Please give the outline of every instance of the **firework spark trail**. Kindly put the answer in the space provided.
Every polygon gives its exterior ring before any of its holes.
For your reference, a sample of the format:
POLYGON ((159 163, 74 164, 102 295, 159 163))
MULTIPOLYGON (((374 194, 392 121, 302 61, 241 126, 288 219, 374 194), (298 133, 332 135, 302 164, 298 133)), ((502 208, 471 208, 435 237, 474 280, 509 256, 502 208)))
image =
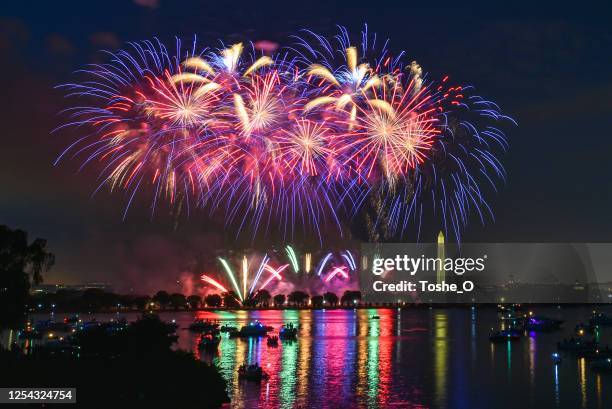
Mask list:
MULTIPOLYGON (((404 62, 404 51, 393 55, 385 42, 378 41, 365 28, 358 43, 352 43, 345 27, 332 41, 306 30, 292 49, 270 56, 257 53, 253 45, 235 44, 225 49, 196 51, 195 41, 189 49, 183 49, 179 40, 175 56, 159 40, 128 44, 131 49, 110 53, 110 63, 92 65, 81 72, 87 80, 63 85, 67 95, 88 101, 65 111, 70 119, 60 128, 88 129, 88 136, 81 136, 60 154, 56 162, 65 157, 84 155, 83 166, 102 161, 101 182, 112 190, 124 189, 129 198, 124 215, 140 190, 153 191, 151 213, 162 199, 188 213, 192 202, 213 212, 222 212, 227 226, 237 227, 237 234, 249 227, 254 235, 273 221, 285 235, 293 235, 297 224, 323 238, 322 225, 332 222, 341 234, 344 224, 375 199, 377 216, 373 219, 371 229, 380 226, 393 234, 404 235, 412 224, 420 232, 423 213, 429 211, 459 240, 473 213, 483 222, 493 215, 486 197, 506 175, 498 155, 508 149, 508 142, 499 124, 514 121, 501 113, 497 105, 474 94, 474 87, 452 84, 446 75, 440 82, 430 81, 417 61, 404 62)), ((238 295, 244 299, 255 287, 243 269, 241 290, 231 270, 226 268, 238 295)), ((300 268, 294 250, 286 249, 294 272, 300 268)))
POLYGON ((350 251, 348 250, 344 250, 346 251, 342 253, 342 256, 346 261, 350 269, 354 271, 355 269, 356 271, 356 265, 353 257, 350 251))
MULTIPOLYGON (((233 287, 238 300, 244 304, 255 296, 261 291, 269 287, 271 283, 275 282, 279 283, 287 279, 281 274, 292 267, 291 263, 282 264, 277 269, 270 264, 271 257, 266 252, 259 261, 259 265, 254 277, 248 279, 249 263, 253 259, 245 253, 238 259, 243 278, 239 281, 228 260, 222 257, 218 258, 225 273, 226 279, 233 287), (265 272, 270 275, 264 280, 260 279, 265 272), (246 282, 248 291, 243 289, 246 282), (244 260, 247 260, 246 268, 244 260), (246 270, 247 276, 243 276, 246 270)), ((341 251, 337 254, 331 251, 324 253, 315 270, 317 274, 312 276, 308 274, 312 265, 305 265, 312 262, 312 253, 308 252, 304 254, 305 267, 300 272, 307 274, 304 279, 312 281, 307 286, 311 285, 315 288, 320 289, 319 284, 335 287, 342 282, 348 285, 351 280, 349 272, 358 270, 355 261, 355 253, 347 249, 341 251), (332 280, 335 278, 342 278, 343 280, 332 280)), ((229 293, 228 289, 220 282, 205 274, 201 274, 199 279, 224 293, 229 293)), ((362 268, 367 269, 367 262, 362 260, 362 268)), ((289 248, 293 249, 290 245, 286 245, 285 250, 289 248)))
POLYGON ((249 290, 249 294, 253 294, 253 292, 267 264, 267 263, 270 259, 267 254, 265 254, 261 262, 254 279, 249 290))
POLYGON ((319 264, 319 266, 317 270, 317 276, 320 276, 323 271, 324 268, 328 261, 332 258, 333 254, 330 252, 323 257, 319 264))
POLYGON ((346 267, 342 266, 343 267, 337 267, 333 269, 330 273, 325 279, 324 281, 327 283, 331 281, 335 276, 339 274, 346 279, 349 277, 347 272, 345 271, 346 267))
POLYGON ((274 278, 278 279, 280 281, 282 280, 282 276, 279 274, 282 273, 289 265, 290 264, 287 264, 283 265, 277 269, 275 269, 270 266, 266 266, 266 270, 270 272, 271 274, 267 281, 265 281, 263 285, 260 287, 259 291, 263 290, 274 278))
POLYGON ((304 259, 304 270, 306 273, 310 273, 311 269, 312 255, 311 253, 306 253, 304 259))
POLYGON ((247 299, 247 290, 248 270, 248 261, 246 257, 247 256, 243 256, 242 265, 242 277, 243 283, 242 281, 243 287, 243 299, 247 299))
POLYGON ((292 266, 293 269, 295 273, 298 273, 299 269, 299 264, 295 253, 292 247, 288 245, 285 249, 292 266))
POLYGON ((240 287, 237 282, 233 272, 232 272, 231 268, 225 259, 219 257, 219 261, 220 261, 227 274, 230 279, 233 286, 236 291, 236 293, 240 299, 241 302, 245 301, 240 291, 240 287))
MULTIPOLYGON (((266 271, 270 272, 274 277, 280 280, 282 278, 280 275, 281 269, 277 270, 272 267, 268 265, 266 265, 265 270, 266 271)), ((285 266, 283 266, 282 270, 286 269, 285 268, 285 266)))
POLYGON ((226 293, 229 291, 224 287, 220 284, 220 283, 208 276, 204 274, 201 275, 201 280, 210 284, 221 291, 222 293, 226 293))

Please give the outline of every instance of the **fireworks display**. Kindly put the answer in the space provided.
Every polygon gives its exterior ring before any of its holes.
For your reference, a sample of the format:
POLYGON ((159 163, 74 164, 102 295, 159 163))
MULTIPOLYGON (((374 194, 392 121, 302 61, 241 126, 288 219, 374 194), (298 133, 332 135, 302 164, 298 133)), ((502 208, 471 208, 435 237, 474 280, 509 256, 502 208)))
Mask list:
POLYGON ((342 287, 346 288, 355 283, 356 278, 355 274, 358 269, 350 249, 337 252, 324 252, 318 264, 317 274, 309 269, 312 258, 312 253, 305 253, 302 258, 291 245, 286 245, 283 252, 271 257, 267 254, 250 256, 243 254, 241 258, 236 258, 236 264, 241 267, 239 276, 231 267, 232 262, 225 258, 219 257, 218 261, 225 274, 213 274, 219 277, 214 280, 209 273, 199 275, 201 282, 208 288, 221 293, 230 293, 234 295, 237 301, 244 305, 256 298, 257 294, 262 290, 277 291, 275 284, 285 283, 291 288, 295 288, 295 283, 300 282, 299 288, 309 288, 319 292, 331 286, 335 288, 342 287), (300 269, 300 261, 303 257, 304 267, 300 269), (289 276, 285 273, 294 270, 289 276), (224 281, 228 286, 222 285, 224 281))
MULTIPOLYGON (((438 216, 444 229, 459 237, 472 212, 482 219, 491 212, 485 198, 485 191, 495 190, 495 183, 506 175, 497 155, 507 149, 507 140, 498 123, 512 120, 501 114, 496 105, 475 95, 471 87, 452 85, 446 76, 439 82, 428 80, 417 62, 404 63, 404 52, 393 57, 385 45, 380 49, 375 37, 363 32, 357 45, 352 44, 346 30, 341 29, 339 35, 330 40, 306 30, 293 47, 270 56, 248 44, 238 43, 222 49, 197 49, 195 42, 187 48, 177 41, 175 53, 156 40, 129 44, 130 49, 111 53, 109 63, 89 66, 82 82, 62 85, 68 96, 80 97, 83 103, 67 111, 71 119, 64 125, 82 129, 82 136, 67 147, 57 161, 68 155, 84 157, 84 164, 102 162, 101 185, 127 192, 126 212, 139 190, 152 195, 152 212, 161 199, 188 212, 194 206, 222 213, 226 223, 240 231, 251 229, 254 233, 274 225, 284 234, 291 235, 298 229, 322 236, 322 225, 336 225, 341 232, 343 222, 356 217, 364 207, 372 204, 378 214, 367 222, 372 231, 381 226, 391 234, 402 234, 411 226, 419 226, 426 211, 438 216)), ((243 298, 257 288, 247 286, 246 273, 251 268, 245 260, 236 275, 225 261, 223 265, 237 294, 243 298)), ((356 266, 351 253, 345 254, 347 267, 335 270, 334 277, 341 277, 356 266)), ((290 269, 297 273, 300 266, 292 248, 286 247, 290 269)), ((326 261, 313 268, 321 276, 326 261)), ((264 261, 256 272, 260 277, 266 270, 264 261)))

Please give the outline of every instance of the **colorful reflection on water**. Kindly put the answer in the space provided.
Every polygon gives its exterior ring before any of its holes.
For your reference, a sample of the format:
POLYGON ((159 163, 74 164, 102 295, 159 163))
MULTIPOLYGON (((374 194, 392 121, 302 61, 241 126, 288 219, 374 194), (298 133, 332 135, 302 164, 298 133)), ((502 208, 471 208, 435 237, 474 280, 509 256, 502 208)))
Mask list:
MULTIPOLYGON (((216 313, 204 312, 196 314, 198 318, 219 320, 223 324, 239 327, 253 320, 259 320, 276 328, 288 323, 299 325, 298 341, 281 341, 278 346, 269 346, 264 338, 230 339, 226 333, 216 354, 201 353, 197 347, 198 336, 181 336, 181 347, 191 349, 200 359, 217 364, 229 383, 233 407, 385 407, 389 406, 394 383, 392 378, 393 360, 398 353, 397 332, 398 328, 396 313, 392 310, 352 310, 290 311, 222 312, 216 313), (238 379, 237 368, 241 363, 257 363, 271 375, 269 381, 256 384, 238 379)), ((419 403, 402 400, 393 402, 403 407, 423 407, 419 403)))
POLYGON ((268 408, 314 407, 321 408, 465 408, 514 407, 604 408, 611 404, 611 397, 604 395, 607 378, 590 372, 583 360, 569 360, 566 366, 554 366, 549 359, 561 334, 530 333, 520 343, 490 344, 488 338, 491 326, 498 321, 493 310, 443 309, 421 310, 360 309, 355 310, 300 311, 204 312, 196 314, 198 318, 218 319, 224 324, 240 327, 253 320, 259 320, 278 329, 288 322, 299 326, 298 341, 281 341, 277 347, 268 346, 265 338, 231 339, 225 335, 217 354, 198 354, 196 340, 190 334, 183 334, 181 341, 183 347, 192 349, 204 361, 217 363, 228 381, 232 400, 231 407, 268 408), (259 363, 271 376, 260 384, 237 379, 237 368, 241 363, 259 363))
MULTIPOLYGON (((288 311, 272 310, 268 311, 170 312, 160 314, 163 320, 175 319, 179 327, 179 348, 191 350, 200 360, 217 364, 228 383, 232 408, 455 408, 459 409, 512 408, 612 408, 612 375, 592 372, 586 360, 564 355, 561 365, 554 365, 551 356, 556 350, 556 342, 572 335, 574 325, 590 314, 589 307, 561 309, 545 308, 537 309, 545 316, 565 319, 567 323, 562 331, 547 333, 530 333, 519 342, 491 344, 488 338, 492 327, 499 325, 499 317, 494 309, 413 309, 399 310, 383 309, 288 311), (239 327, 256 319, 278 330, 283 324, 292 323, 299 328, 298 341, 281 341, 277 347, 267 345, 266 338, 230 339, 225 333, 216 353, 212 354, 198 351, 199 335, 186 330, 194 318, 219 320, 223 324, 239 327), (256 363, 271 375, 267 381, 255 383, 238 379, 237 369, 242 363, 256 363)), ((611 341, 612 329, 608 327, 599 334, 602 346, 611 341)), ((131 320, 137 318, 134 314, 126 317, 131 320)), ((206 385, 202 385, 202 393, 206 393, 206 385)), ((101 314, 96 317, 102 320, 106 317, 101 314)))

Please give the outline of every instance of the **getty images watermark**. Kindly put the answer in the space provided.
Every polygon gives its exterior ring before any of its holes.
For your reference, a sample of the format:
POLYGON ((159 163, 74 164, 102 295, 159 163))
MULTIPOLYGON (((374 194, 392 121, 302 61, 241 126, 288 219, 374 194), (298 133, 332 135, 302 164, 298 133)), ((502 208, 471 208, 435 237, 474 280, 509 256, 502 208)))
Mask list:
POLYGON ((372 303, 490 303, 612 303, 612 243, 447 243, 441 233, 434 243, 363 243, 360 248, 358 272, 360 289, 365 302, 372 303))
POLYGON ((374 256, 372 260, 372 274, 376 276, 387 276, 390 272, 395 277, 410 277, 410 279, 401 279, 390 282, 381 279, 373 281, 372 288, 375 292, 422 292, 445 293, 450 292, 460 294, 473 291, 475 287, 474 281, 464 279, 460 283, 447 281, 446 277, 450 274, 461 276, 468 272, 481 272, 485 270, 486 254, 477 258, 467 257, 455 258, 439 256, 429 257, 422 255, 415 257, 405 254, 401 255, 397 254, 393 257, 386 257, 374 256), (415 276, 431 275, 436 274, 435 278, 419 279, 415 276))

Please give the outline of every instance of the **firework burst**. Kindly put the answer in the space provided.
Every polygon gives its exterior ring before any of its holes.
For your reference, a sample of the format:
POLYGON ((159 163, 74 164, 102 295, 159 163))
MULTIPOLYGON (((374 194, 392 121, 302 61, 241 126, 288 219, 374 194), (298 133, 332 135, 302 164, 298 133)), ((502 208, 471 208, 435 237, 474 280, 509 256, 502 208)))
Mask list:
MULTIPOLYGON (((129 206, 138 191, 152 192, 152 212, 162 198, 178 208, 191 204, 223 213, 226 222, 240 232, 249 228, 254 233, 275 224, 283 234, 292 235, 297 226, 322 236, 321 226, 332 223, 342 232, 342 224, 371 207, 375 214, 365 221, 371 230, 381 229, 401 236, 412 226, 417 226, 417 234, 427 209, 438 215, 444 228, 459 238, 473 211, 483 220, 490 212, 485 196, 506 175, 497 155, 507 149, 507 140, 498 123, 508 120, 493 103, 476 96, 471 87, 451 85, 446 77, 441 82, 428 81, 418 63, 403 64, 403 52, 394 56, 365 30, 358 44, 353 44, 344 28, 332 41, 310 32, 297 40, 297 46, 279 55, 262 55, 240 43, 218 50, 185 50, 178 41, 175 55, 159 42, 130 43, 131 50, 112 53, 109 63, 88 67, 85 81, 62 86, 69 96, 80 97, 87 102, 67 111, 71 118, 66 125, 89 130, 62 153, 58 160, 68 155, 84 157, 83 166, 96 162, 103 162, 100 186, 126 190, 129 206)), ((255 289, 250 281, 233 279, 231 285, 243 299, 255 289)), ((266 271, 264 266, 257 271, 259 277, 266 271)), ((289 264, 297 271, 296 259, 289 264)), ((340 269, 333 276, 344 276, 340 269)))
POLYGON ((317 273, 313 275, 310 266, 313 255, 307 252, 302 256, 290 245, 286 245, 281 252, 273 250, 263 255, 243 254, 234 258, 218 258, 220 272, 201 274, 200 279, 207 289, 233 296, 237 302, 243 305, 251 305, 260 293, 283 290, 289 291, 295 288, 298 281, 301 288, 309 288, 311 293, 323 292, 329 289, 345 288, 354 284, 357 277, 355 273, 359 268, 355 262, 352 250, 320 252, 321 258, 317 264, 317 273), (305 268, 299 269, 302 261, 305 268), (293 270, 291 274, 286 273, 293 270))

